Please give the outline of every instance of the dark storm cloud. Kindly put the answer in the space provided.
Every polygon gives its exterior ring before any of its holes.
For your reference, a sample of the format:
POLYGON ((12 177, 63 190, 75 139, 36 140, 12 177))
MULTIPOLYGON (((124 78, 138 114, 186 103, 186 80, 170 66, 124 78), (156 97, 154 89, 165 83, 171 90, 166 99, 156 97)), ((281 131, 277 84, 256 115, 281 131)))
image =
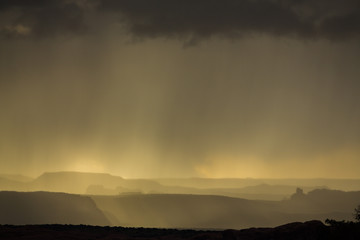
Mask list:
POLYGON ((18 0, 5 0, 0 2, 0 16, 1 20, 0 27, 0 32, 3 37, 36 36, 50 36, 64 34, 79 34, 84 33, 87 29, 83 19, 83 15, 86 11, 75 1, 67 1, 45 0, 34 1, 18 0))
POLYGON ((179 36, 191 34, 202 37, 206 37, 219 34, 232 36, 249 32, 264 32, 281 35, 294 33, 303 35, 310 34, 311 27, 305 22, 300 21, 296 14, 280 4, 269 1, 253 2, 255 1, 221 1, 213 0, 183 1, 179 0, 167 1, 162 0, 150 1, 143 1, 139 0, 131 1, 121 1, 103 0, 103 7, 108 10, 115 9, 120 11, 133 34, 141 36, 179 36))
POLYGON ((2 35, 29 35, 77 34, 86 32, 91 28, 95 33, 101 31, 105 27, 117 23, 126 28, 132 36, 142 38, 164 37, 169 38, 207 38, 212 36, 239 37, 250 34, 264 34, 297 37, 308 39, 318 38, 341 39, 345 38, 358 37, 360 30, 360 2, 352 0, 340 0, 318 1, 301 0, 297 1, 283 0, 186 0, 100 0, 96 1, 78 0, 57 1, 53 0, 44 1, 9 0, 0 2, 0 10, 2 15, 6 15, 5 23, 1 27, 2 35), (94 24, 94 19, 90 20, 83 17, 90 12, 94 13, 90 17, 100 21, 106 26, 94 24), (114 17, 105 19, 108 14, 114 17))
POLYGON ((241 1, 235 0, 198 0, 194 1, 174 0, 156 0, 152 1, 142 0, 126 0, 122 1, 110 0, 103 0, 101 5, 104 10, 118 12, 122 15, 124 21, 135 36, 146 37, 156 37, 160 36, 173 37, 193 36, 198 37, 209 37, 215 35, 230 37, 236 37, 248 34, 259 33, 282 36, 289 36, 305 38, 348 38, 360 33, 360 7, 358 1, 346 0, 314 1, 302 0, 298 1, 282 0, 245 0, 241 1))

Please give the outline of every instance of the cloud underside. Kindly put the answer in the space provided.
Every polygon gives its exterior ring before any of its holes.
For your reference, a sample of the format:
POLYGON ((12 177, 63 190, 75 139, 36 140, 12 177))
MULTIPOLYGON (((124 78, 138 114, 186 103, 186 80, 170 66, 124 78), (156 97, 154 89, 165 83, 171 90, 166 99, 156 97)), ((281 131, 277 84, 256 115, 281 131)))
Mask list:
POLYGON ((106 29, 126 31, 129 35, 139 38, 183 38, 204 39, 216 36, 228 38, 237 38, 254 34, 266 34, 276 36, 301 38, 306 39, 324 39, 337 40, 358 38, 360 31, 360 3, 355 0, 322 0, 318 1, 302 0, 297 1, 285 0, 185 0, 99 0, 95 1, 83 0, 43 0, 38 1, 16 0, 5 0, 0 2, 0 36, 5 37, 44 37, 59 35, 69 35, 100 34, 106 29))

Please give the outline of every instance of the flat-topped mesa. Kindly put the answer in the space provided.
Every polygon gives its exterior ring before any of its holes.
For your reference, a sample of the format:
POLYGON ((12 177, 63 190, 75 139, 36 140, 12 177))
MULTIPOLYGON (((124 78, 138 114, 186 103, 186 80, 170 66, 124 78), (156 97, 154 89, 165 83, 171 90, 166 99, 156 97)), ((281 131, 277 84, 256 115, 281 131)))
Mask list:
POLYGON ((37 190, 57 192, 62 192, 82 194, 89 194, 88 190, 90 186, 99 186, 105 189, 115 190, 119 188, 128 189, 125 191, 142 191, 147 192, 162 189, 162 185, 152 180, 138 179, 125 179, 121 177, 108 174, 109 173, 97 173, 75 172, 46 172, 40 176, 32 182, 32 186, 33 190, 37 190))
POLYGON ((90 185, 100 184, 108 186, 115 187, 122 181, 125 180, 121 177, 113 176, 107 173, 96 173, 74 172, 46 172, 38 177, 32 183, 34 190, 41 190, 48 191, 61 192, 76 193, 85 194, 88 187, 90 185))

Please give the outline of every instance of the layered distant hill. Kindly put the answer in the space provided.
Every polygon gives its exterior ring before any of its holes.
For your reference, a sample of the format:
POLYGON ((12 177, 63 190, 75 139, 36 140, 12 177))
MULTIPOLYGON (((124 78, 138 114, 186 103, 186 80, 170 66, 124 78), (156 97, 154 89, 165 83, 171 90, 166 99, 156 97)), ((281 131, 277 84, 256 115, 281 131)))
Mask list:
POLYGON ((93 200, 89 197, 62 193, 37 192, 0 192, 0 224, 56 224, 79 224, 102 225, 109 225, 110 223, 101 210, 99 210, 93 200))
POLYGON ((34 179, 18 175, 0 175, 0 190, 17 191, 40 191, 63 192, 79 194, 100 195, 113 195, 135 193, 180 194, 216 195, 257 200, 282 200, 288 198, 294 193, 296 188, 300 187, 306 192, 321 188, 347 190, 360 190, 360 180, 354 180, 344 179, 340 180, 328 179, 210 179, 200 178, 178 179, 125 179, 121 177, 103 173, 60 172, 45 173, 34 179))
POLYGON ((126 194, 114 196, 90 196, 60 193, 44 192, 0 192, 0 224, 48 224, 53 223, 70 224, 112 225, 119 226, 173 228, 240 229, 250 227, 272 227, 290 222, 302 222, 316 219, 323 221, 328 218, 338 220, 351 220, 354 208, 360 203, 360 192, 346 192, 322 189, 324 190, 314 190, 304 195, 300 190, 289 199, 280 201, 264 201, 208 195, 170 194, 126 194))
POLYGON ((29 182, 35 179, 32 178, 27 176, 26 176, 18 174, 0 174, 0 178, 2 179, 13 180, 11 181, 22 182, 29 182))
POLYGON ((21 191, 25 191, 29 190, 29 187, 31 183, 33 180, 32 178, 21 175, 9 174, 0 174, 0 190, 6 190, 21 191))
POLYGON ((221 196, 199 195, 187 195, 159 194, 112 196, 93 196, 97 206, 105 212, 112 213, 114 218, 117 222, 113 222, 115 225, 120 223, 124 226, 133 226, 181 228, 233 228, 237 229, 257 226, 258 227, 271 227, 295 221, 308 221, 313 219, 324 220, 328 218, 340 220, 344 219, 351 220, 353 210, 360 202, 360 192, 348 192, 325 190, 315 190, 307 194, 299 193, 293 195, 291 199, 280 201, 264 201, 250 200, 221 196))
POLYGON ((203 189, 220 188, 242 188, 250 186, 256 186, 265 184, 268 185, 288 186, 305 188, 308 187, 325 187, 332 189, 342 190, 347 191, 360 191, 360 179, 328 179, 324 178, 294 179, 266 179, 244 178, 221 178, 217 179, 207 178, 164 178, 160 179, 153 179, 163 185, 186 187, 191 187, 203 189))

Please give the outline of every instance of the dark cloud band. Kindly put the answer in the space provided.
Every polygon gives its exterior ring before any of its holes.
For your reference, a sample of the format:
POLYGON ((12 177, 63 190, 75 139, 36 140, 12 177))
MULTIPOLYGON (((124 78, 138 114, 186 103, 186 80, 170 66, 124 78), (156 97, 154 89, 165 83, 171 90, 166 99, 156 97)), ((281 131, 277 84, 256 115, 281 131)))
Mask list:
POLYGON ((169 38, 183 38, 188 37, 201 39, 216 36, 234 38, 252 34, 266 34, 280 36, 310 39, 316 38, 339 39, 358 38, 360 31, 360 2, 352 0, 339 0, 319 1, 301 0, 297 1, 283 0, 157 0, 99 0, 95 1, 83 0, 66 0, 60 1, 50 0, 46 1, 7 0, 0 2, 0 15, 4 21, 0 26, 1 36, 49 36, 59 34, 70 34, 99 33, 101 25, 93 23, 100 19, 103 24, 111 25, 115 22, 126 28, 132 36, 142 38, 164 37, 169 38), (115 17, 103 19, 108 14, 115 17))

